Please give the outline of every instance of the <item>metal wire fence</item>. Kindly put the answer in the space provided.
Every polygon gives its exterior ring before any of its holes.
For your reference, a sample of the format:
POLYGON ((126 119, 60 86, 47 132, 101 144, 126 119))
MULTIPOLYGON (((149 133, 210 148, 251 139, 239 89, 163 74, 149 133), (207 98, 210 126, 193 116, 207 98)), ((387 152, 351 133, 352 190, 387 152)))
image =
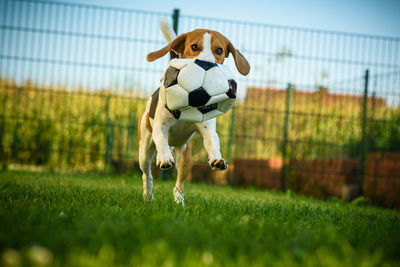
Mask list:
MULTIPOLYGON (((223 154, 233 166, 223 176, 201 171, 202 176, 192 178, 242 185, 291 190, 320 197, 338 196, 348 198, 361 195, 383 204, 399 206, 400 174, 400 39, 227 20, 181 15, 178 11, 162 13, 77 4, 34 1, 7 1, 1 1, 0 94, 0 157, 4 167, 39 166, 47 169, 67 171, 116 170, 133 167, 137 159, 137 119, 144 110, 145 100, 158 87, 161 74, 169 58, 150 63, 145 62, 146 54, 165 45, 159 26, 160 19, 171 19, 180 34, 198 28, 207 28, 220 31, 246 56, 252 67, 250 75, 244 78, 237 73, 239 98, 235 109, 217 120, 223 154)), ((193 140, 195 161, 205 162, 207 156, 198 137, 193 140)), ((228 58, 226 63, 235 69, 232 59, 228 58)))

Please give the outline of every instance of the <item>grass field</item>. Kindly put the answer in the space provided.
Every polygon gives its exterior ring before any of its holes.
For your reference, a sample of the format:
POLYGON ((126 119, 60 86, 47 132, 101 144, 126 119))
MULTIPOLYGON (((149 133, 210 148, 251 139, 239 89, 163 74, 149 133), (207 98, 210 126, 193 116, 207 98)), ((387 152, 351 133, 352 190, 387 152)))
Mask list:
POLYGON ((147 203, 142 200, 141 181, 138 175, 57 174, 9 171, 0 173, 0 248, 3 265, 18 263, 22 265, 77 266, 233 266, 263 266, 267 265, 282 266, 304 265, 309 266, 400 266, 400 212, 333 201, 325 202, 292 195, 263 191, 197 184, 186 184, 186 207, 174 204, 172 195, 173 181, 155 181, 155 202, 147 203))

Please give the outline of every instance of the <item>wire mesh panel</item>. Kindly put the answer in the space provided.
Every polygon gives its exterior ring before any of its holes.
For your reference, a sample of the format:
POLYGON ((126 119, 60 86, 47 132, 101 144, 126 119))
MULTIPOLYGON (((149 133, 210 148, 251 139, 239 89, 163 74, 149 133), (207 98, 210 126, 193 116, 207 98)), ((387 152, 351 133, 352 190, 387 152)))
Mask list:
MULTIPOLYGON (((371 191, 371 180, 365 181, 364 176, 372 177, 369 171, 373 164, 390 172, 391 180, 375 178, 374 182, 385 184, 392 189, 377 189, 387 202, 399 204, 395 196, 400 191, 399 182, 400 170, 394 166, 399 152, 396 144, 399 139, 398 127, 394 120, 399 119, 400 86, 399 85, 400 39, 252 23, 181 16, 180 25, 183 32, 196 28, 209 28, 218 30, 227 36, 237 48, 241 50, 248 59, 252 67, 249 77, 240 77, 240 95, 242 101, 237 104, 234 118, 235 132, 233 144, 234 183, 238 184, 280 189, 289 189, 319 197, 338 196, 348 199, 358 195, 367 188, 371 191), (384 151, 378 157, 375 151, 384 151), (365 70, 369 70, 369 77, 365 76, 365 70), (380 162, 377 157, 386 158, 380 162), (386 151, 394 151, 389 155, 386 151)), ((220 127, 227 136, 226 121, 220 121, 220 127)), ((369 197, 380 201, 369 193, 365 192, 369 197)), ((228 63, 234 69, 231 59, 228 63)))
MULTIPOLYGON (((340 196, 348 199, 361 194, 376 201, 390 205, 400 205, 396 196, 399 192, 400 171, 398 162, 400 150, 400 39, 227 20, 175 14, 174 24, 180 34, 198 28, 217 30, 223 34, 245 55, 251 66, 250 74, 244 77, 237 73, 232 56, 225 61, 236 73, 238 80, 238 100, 234 109, 217 119, 222 152, 233 166, 221 177, 208 172, 202 172, 202 179, 213 177, 220 182, 280 189, 289 189, 319 197, 340 196)), ((137 120, 145 107, 145 100, 159 85, 159 79, 169 58, 164 58, 151 63, 146 62, 146 54, 166 45, 159 28, 160 19, 171 19, 173 13, 161 13, 76 4, 32 1, 1 1, 1 38, 0 57, 1 63, 0 110, 1 160, 4 165, 25 165, 67 170, 114 170, 137 162, 137 120)), ((206 162, 207 156, 200 137, 193 139, 193 156, 196 161, 206 162)))
POLYGON ((88 170, 105 168, 114 156, 121 158, 137 158, 137 119, 144 108, 144 98, 150 95, 159 85, 159 80, 163 66, 167 63, 166 59, 150 65, 146 63, 145 55, 149 49, 156 49, 165 43, 159 31, 159 20, 169 14, 70 4, 30 1, 1 1, 1 28, 2 44, 0 50, 2 87, 2 156, 4 161, 22 164, 46 165, 55 168, 88 170))

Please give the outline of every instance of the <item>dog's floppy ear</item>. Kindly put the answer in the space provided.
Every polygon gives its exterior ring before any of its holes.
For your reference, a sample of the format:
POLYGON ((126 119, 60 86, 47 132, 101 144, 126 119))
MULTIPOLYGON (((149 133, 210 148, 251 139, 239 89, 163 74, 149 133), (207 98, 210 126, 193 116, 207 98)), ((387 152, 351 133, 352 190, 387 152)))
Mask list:
POLYGON ((172 51, 178 55, 184 51, 184 45, 186 40, 187 34, 182 34, 176 38, 169 44, 163 48, 159 50, 152 52, 147 55, 147 60, 150 62, 160 58, 169 52, 172 51))
POLYGON ((244 56, 237 50, 234 47, 231 42, 229 42, 228 47, 228 52, 230 52, 233 56, 235 63, 236 67, 239 72, 240 73, 245 76, 249 73, 250 69, 250 66, 248 62, 244 56))

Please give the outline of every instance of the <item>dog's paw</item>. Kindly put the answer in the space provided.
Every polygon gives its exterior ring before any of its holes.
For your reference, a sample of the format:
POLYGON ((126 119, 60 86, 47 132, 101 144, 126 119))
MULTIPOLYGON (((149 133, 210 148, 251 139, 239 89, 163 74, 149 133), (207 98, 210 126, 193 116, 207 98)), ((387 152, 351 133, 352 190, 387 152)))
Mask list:
POLYGON ((179 191, 178 189, 175 185, 173 193, 174 195, 174 199, 177 204, 182 204, 182 206, 185 206, 185 201, 183 193, 180 189, 179 191))
POLYGON ((143 197, 144 201, 151 202, 155 200, 153 194, 144 194, 143 197))
POLYGON ((220 159, 210 159, 209 161, 209 165, 210 165, 212 169, 217 170, 226 170, 228 166, 228 165, 224 159, 222 158, 218 158, 220 159))
POLYGON ((157 159, 156 164, 158 168, 163 169, 167 169, 171 168, 174 164, 174 159, 172 154, 169 150, 167 153, 158 153, 157 155, 157 159))

